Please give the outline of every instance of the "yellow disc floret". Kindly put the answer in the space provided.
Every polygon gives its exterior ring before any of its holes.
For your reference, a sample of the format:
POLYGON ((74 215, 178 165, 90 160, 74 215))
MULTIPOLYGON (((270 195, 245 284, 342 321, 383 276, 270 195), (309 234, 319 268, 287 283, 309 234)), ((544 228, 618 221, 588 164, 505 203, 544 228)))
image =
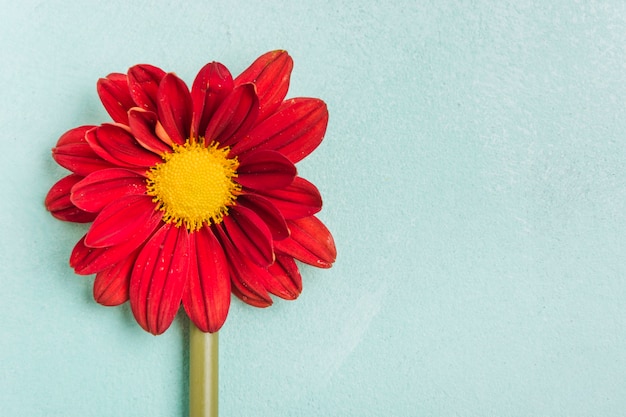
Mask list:
POLYGON ((204 223, 220 223, 228 211, 228 207, 232 206, 241 188, 233 179, 237 175, 236 170, 239 164, 237 158, 228 158, 229 148, 218 148, 218 143, 211 143, 208 147, 201 143, 188 143, 181 146, 175 145, 172 153, 167 153, 163 155, 164 162, 153 166, 147 173, 147 194, 153 196, 153 201, 158 204, 156 208, 164 212, 163 220, 178 226, 185 225, 190 232, 200 229, 204 223))

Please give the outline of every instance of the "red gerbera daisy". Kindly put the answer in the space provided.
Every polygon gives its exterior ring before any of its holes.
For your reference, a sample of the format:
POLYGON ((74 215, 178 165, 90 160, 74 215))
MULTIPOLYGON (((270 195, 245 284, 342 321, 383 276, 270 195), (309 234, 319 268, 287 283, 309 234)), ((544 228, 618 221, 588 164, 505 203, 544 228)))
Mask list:
POLYGON ((312 98, 284 99, 288 89, 293 60, 284 50, 266 53, 234 80, 224 65, 213 61, 201 69, 190 90, 177 76, 150 65, 134 65, 126 74, 114 73, 98 81, 97 88, 101 101, 115 123, 77 127, 62 135, 52 153, 56 162, 73 172, 53 185, 45 200, 47 209, 58 219, 74 222, 93 222, 85 236, 76 245, 69 260, 78 275, 96 274, 93 291, 96 301, 109 307, 129 301, 137 322, 147 331, 159 335, 170 326, 181 303, 193 323, 203 332, 216 332, 223 325, 229 310, 231 292, 248 304, 262 308, 272 304, 271 294, 286 299, 295 299, 302 290, 301 277, 294 259, 322 268, 331 267, 336 255, 333 239, 326 227, 313 215, 322 208, 321 196, 313 184, 297 175, 295 164, 320 145, 329 119, 325 102, 312 98))

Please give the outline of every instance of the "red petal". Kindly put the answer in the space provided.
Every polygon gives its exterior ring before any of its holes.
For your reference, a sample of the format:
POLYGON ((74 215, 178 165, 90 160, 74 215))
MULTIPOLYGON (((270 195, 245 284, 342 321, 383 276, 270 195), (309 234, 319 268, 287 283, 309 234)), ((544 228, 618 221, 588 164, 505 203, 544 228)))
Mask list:
POLYGON ((147 331, 156 335, 163 333, 171 324, 180 306, 186 282, 190 252, 189 235, 185 227, 176 227, 171 223, 165 225, 155 233, 142 249, 135 263, 130 282, 130 299, 132 311, 138 323, 147 331))
POLYGON ((195 137, 204 133, 210 119, 217 108, 223 100, 233 89, 233 80, 231 75, 227 68, 220 63, 213 62, 206 65, 200 70, 193 83, 191 93, 193 105, 192 131, 191 135, 195 137))
POLYGON ((82 210, 74 205, 71 200, 71 190, 74 185, 83 179, 83 177, 75 174, 72 174, 61 179, 53 185, 47 194, 44 202, 47 209, 56 218, 60 220, 81 223, 87 223, 93 221, 96 215, 82 210))
POLYGON ((152 201, 152 197, 144 195, 128 195, 112 202, 103 208, 98 215, 86 236, 85 243, 87 246, 97 248, 118 245, 128 240, 144 227, 144 225, 154 217, 155 205, 152 201))
POLYGON ((329 268, 336 259, 336 249, 333 238, 329 231, 320 220, 313 216, 301 219, 288 221, 291 234, 290 238, 280 241, 275 242, 275 246, 277 250, 293 257, 305 263, 322 268, 329 268))
POLYGON ((183 305, 192 322, 203 332, 216 332, 221 328, 226 319, 230 304, 230 297, 231 287, 228 266, 223 250, 219 242, 210 229, 205 227, 191 234, 190 264, 187 285, 183 297, 183 305))
POLYGON ((273 189, 286 187, 292 183, 297 173, 296 168, 285 156, 275 151, 261 151, 251 153, 245 156, 240 159, 240 164, 236 171, 238 175, 236 181, 243 186, 255 189, 273 189))
POLYGON ((256 193, 261 195, 269 200, 273 205, 277 207, 286 219, 295 219, 310 216, 320 211, 322 206, 322 201, 320 193, 313 184, 301 177, 296 177, 291 185, 282 189, 268 190, 257 190, 256 193))
POLYGON ((255 194, 242 194, 237 199, 237 203, 242 206, 249 208, 261 218, 268 227, 274 240, 279 240, 287 238, 289 235, 289 230, 283 216, 280 212, 270 201, 265 198, 255 194))
POLYGON ((93 150, 86 141, 85 136, 88 131, 94 129, 96 126, 82 126, 70 130, 62 135, 59 139, 55 148, 52 149, 52 155, 55 161, 63 167, 79 175, 85 176, 97 170, 113 167, 113 165, 99 157, 93 150))
POLYGON ((99 157, 93 150, 89 144, 85 143, 76 143, 55 147, 52 151, 52 155, 55 161, 60 165, 79 175, 85 176, 97 170, 114 167, 115 165, 99 157))
POLYGON ((222 101, 209 122, 204 136, 207 144, 214 141, 218 142, 224 146, 230 146, 246 135, 256 120, 258 112, 258 100, 254 85, 250 84, 245 84, 234 88, 230 94, 222 101))
POLYGON ((161 79, 165 76, 165 72, 159 68, 151 65, 144 64, 131 67, 128 72, 128 78, 130 94, 136 104, 143 109, 157 113, 157 93, 161 79))
POLYGON ((268 294, 266 299, 262 297, 257 296, 244 287, 243 288, 241 283, 233 280, 233 285, 231 290, 234 295, 242 301, 251 306, 261 308, 265 308, 271 306, 273 302, 272 301, 268 294))
POLYGON ((251 210, 242 206, 235 206, 230 208, 229 215, 224 218, 223 225, 231 240, 242 256, 248 258, 259 266, 266 267, 274 262, 274 255, 271 235, 267 226, 260 217, 251 210))
POLYGON ((97 126, 91 125, 86 125, 78 127, 69 130, 62 135, 58 140, 56 146, 61 146, 69 144, 86 143, 85 136, 86 132, 96 127, 97 126))
POLYGON ((232 243, 219 224, 218 226, 213 228, 214 232, 219 239, 224 250, 229 268, 232 286, 231 291, 244 302, 257 307, 267 307, 272 304, 272 300, 269 295, 263 284, 263 274, 268 274, 267 269, 257 266, 247 258, 240 256, 240 253, 233 247, 232 243))
POLYGON ((280 105, 287 93, 290 80, 290 76, 293 66, 293 61, 286 51, 279 50, 266 53, 257 59, 254 63, 235 79, 235 87, 245 83, 255 83, 260 105, 260 109, 258 120, 263 120, 277 109, 280 105))
POLYGON ((302 290, 302 280, 297 265, 291 256, 277 255, 276 262, 268 268, 272 278, 273 279, 267 282, 272 285, 267 287, 267 288, 271 293, 284 299, 292 300, 298 297, 302 290))
POLYGON ((237 143, 233 148, 233 154, 240 155, 252 150, 265 149, 278 151, 295 163, 301 160, 309 154, 321 143, 327 127, 328 119, 328 111, 325 103, 319 99, 305 98, 296 98, 284 102, 278 111, 253 128, 246 140, 237 143))
POLYGON ((117 306, 129 300, 129 289, 131 273, 139 251, 136 251, 117 264, 108 269, 102 271, 97 274, 94 282, 93 293, 94 299, 99 303, 106 306, 117 306))
POLYGON ((97 83, 97 91, 103 105, 114 121, 119 123, 128 124, 128 120, 127 113, 130 108, 136 106, 130 94, 128 80, 126 74, 113 73, 104 78, 99 79, 97 83))
POLYGON ((75 247, 70 257, 70 266, 75 269, 75 272, 80 275, 88 275, 102 271, 113 266, 132 254, 133 251, 139 247, 149 238, 160 223, 162 216, 162 212, 154 210, 152 217, 140 228, 136 230, 134 235, 130 236, 127 241, 119 245, 105 248, 94 248, 85 246, 84 242, 84 238, 79 241, 75 247))
MULTIPOLYGON (((94 256, 94 252, 100 251, 101 253, 102 249, 98 249, 90 248, 84 245, 84 241, 85 235, 77 243, 74 247, 70 256, 69 263, 71 267, 77 269, 79 266, 82 271, 82 267, 90 263, 94 256)), ((88 275, 92 272, 86 274, 82 274, 76 271, 77 274, 82 275, 88 275)))
POLYGON ((129 132, 119 126, 110 124, 104 124, 99 127, 90 131, 86 135, 87 141, 93 150, 102 158, 118 166, 131 168, 136 167, 142 167, 146 168, 162 162, 162 159, 157 155, 143 148, 129 132))
POLYGON ((168 73, 162 80, 158 92, 158 100, 157 104, 159 120, 165 131, 175 144, 183 145, 189 137, 191 124, 192 107, 191 96, 186 85, 182 80, 172 73, 168 73))
POLYGON ((76 184, 72 189, 71 201, 78 207, 86 211, 97 213, 108 204, 128 195, 144 195, 146 190, 145 178, 135 172, 120 168, 99 170, 91 174, 76 184))
POLYGON ((156 130, 158 119, 156 114, 150 111, 144 111, 139 108, 134 108, 129 111, 129 126, 135 138, 140 145, 146 149, 156 154, 161 155, 164 153, 173 151, 171 147, 160 139, 156 134, 156 130))

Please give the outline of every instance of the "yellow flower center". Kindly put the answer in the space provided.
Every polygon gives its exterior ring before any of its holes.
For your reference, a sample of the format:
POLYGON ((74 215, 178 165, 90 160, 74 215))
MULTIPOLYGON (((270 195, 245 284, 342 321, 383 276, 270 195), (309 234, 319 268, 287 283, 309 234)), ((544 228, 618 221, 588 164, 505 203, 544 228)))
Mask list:
POLYGON ((147 194, 153 196, 153 200, 157 205, 157 209, 164 211, 163 221, 173 223, 177 226, 185 225, 190 232, 196 231, 202 227, 203 223, 220 223, 228 211, 228 207, 233 205, 241 188, 233 179, 237 175, 236 170, 239 164, 237 158, 228 158, 229 147, 218 149, 219 143, 212 143, 207 147, 200 143, 187 143, 183 145, 174 145, 174 153, 167 153, 162 156, 164 162, 153 166, 147 173, 147 194))

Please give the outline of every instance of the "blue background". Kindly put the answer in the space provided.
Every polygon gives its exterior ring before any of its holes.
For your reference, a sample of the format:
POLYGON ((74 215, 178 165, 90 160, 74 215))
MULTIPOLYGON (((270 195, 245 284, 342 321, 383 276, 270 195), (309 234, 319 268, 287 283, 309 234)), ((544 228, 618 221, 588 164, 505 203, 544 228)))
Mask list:
POLYGON ((330 121, 325 140, 318 150, 299 165, 299 172, 320 187, 326 205, 320 216, 334 233, 340 256, 331 271, 303 267, 304 292, 297 302, 278 301, 270 309, 258 311, 235 300, 221 336, 221 416, 620 416, 626 408, 626 7, 623 1, 308 1, 39 1, 27 0, 3 5, 0 29, 0 291, 0 414, 7 416, 187 416, 187 323, 181 314, 167 334, 154 338, 135 325, 128 306, 110 309, 97 305, 91 298, 92 277, 75 276, 66 261, 86 226, 57 222, 44 210, 43 199, 50 186, 65 173, 49 156, 58 136, 72 127, 109 121, 94 90, 97 78, 145 61, 175 72, 189 83, 205 62, 220 60, 236 75, 263 51, 286 48, 296 61, 289 96, 315 96, 329 103, 330 121))

